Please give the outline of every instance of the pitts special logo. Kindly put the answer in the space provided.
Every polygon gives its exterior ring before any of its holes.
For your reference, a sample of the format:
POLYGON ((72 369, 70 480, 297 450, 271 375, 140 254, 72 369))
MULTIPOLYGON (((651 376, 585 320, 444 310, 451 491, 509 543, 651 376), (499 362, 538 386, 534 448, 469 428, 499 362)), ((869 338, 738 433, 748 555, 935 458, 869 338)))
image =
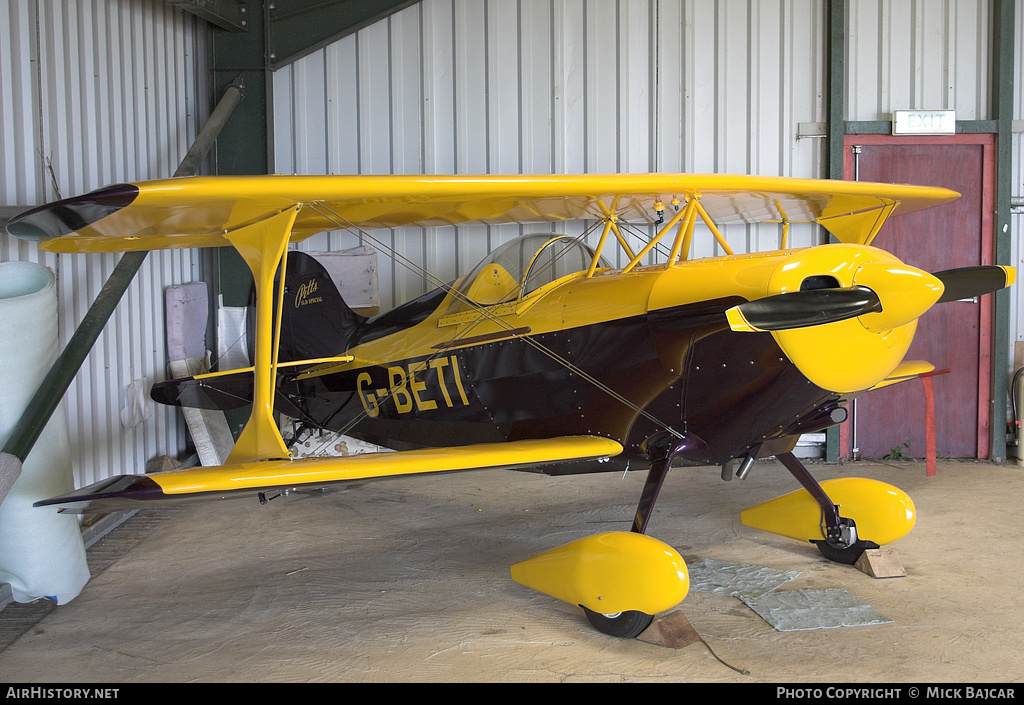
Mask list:
POLYGON ((318 289, 317 280, 313 277, 308 283, 300 285, 295 298, 295 307, 298 308, 305 305, 318 303, 322 302, 322 297, 318 296, 312 296, 318 289))

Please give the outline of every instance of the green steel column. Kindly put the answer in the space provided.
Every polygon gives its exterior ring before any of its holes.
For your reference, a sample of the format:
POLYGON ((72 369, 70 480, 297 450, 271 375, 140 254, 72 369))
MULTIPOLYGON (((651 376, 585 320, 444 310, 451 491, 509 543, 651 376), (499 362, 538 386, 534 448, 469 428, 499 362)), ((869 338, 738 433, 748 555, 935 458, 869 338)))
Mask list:
POLYGON ((845 123, 846 67, 845 68, 846 46, 847 0, 829 0, 828 9, 828 44, 827 48, 828 64, 826 93, 828 97, 827 118, 827 163, 828 179, 843 179, 845 123))
MULTIPOLYGON (((247 2, 244 17, 244 31, 232 31, 210 26, 210 67, 213 89, 217 91, 237 77, 244 81, 246 100, 225 124, 218 136, 212 152, 213 173, 219 175, 262 175, 272 172, 272 128, 270 116, 272 77, 268 62, 266 19, 269 3, 247 2)), ((238 307, 247 305, 252 282, 251 271, 233 248, 215 248, 204 253, 206 267, 214 295, 210 301, 214 312, 222 295, 224 306, 238 307)))
MULTIPOLYGON (((847 0, 828 0, 828 23, 827 48, 828 64, 826 93, 828 97, 827 118, 827 177, 833 179, 842 179, 844 155, 846 72, 845 66, 846 42, 847 0)), ((840 457, 840 434, 838 425, 828 428, 826 435, 826 462, 837 462, 840 457)))
MULTIPOLYGON (((992 33, 992 77, 993 113, 997 123, 995 216, 994 221, 995 262, 999 264, 1011 265, 1010 211, 1012 192, 1012 121, 1014 85, 1015 0, 995 0, 991 11, 992 33)), ((990 458, 998 462, 1006 458, 1007 402, 1008 398, 1010 293, 1005 288, 995 293, 993 328, 992 380, 991 439, 990 458)))

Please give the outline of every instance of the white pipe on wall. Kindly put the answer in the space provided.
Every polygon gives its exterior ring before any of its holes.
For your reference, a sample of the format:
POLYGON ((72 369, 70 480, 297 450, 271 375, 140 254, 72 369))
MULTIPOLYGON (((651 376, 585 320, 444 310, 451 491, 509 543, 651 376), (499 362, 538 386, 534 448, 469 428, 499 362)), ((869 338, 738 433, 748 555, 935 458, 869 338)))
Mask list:
MULTIPOLYGON (((71 514, 58 514, 54 508, 34 508, 33 502, 74 490, 66 414, 62 404, 56 411, 23 464, 14 455, 4 454, 0 461, 0 472, 14 480, 6 497, 0 497, 0 581, 10 583, 15 601, 26 603, 45 596, 62 605, 76 597, 89 579, 85 550, 77 517, 71 514)), ((49 269, 31 262, 0 262, 0 447, 4 444, 57 356, 57 302, 55 277, 49 269)))

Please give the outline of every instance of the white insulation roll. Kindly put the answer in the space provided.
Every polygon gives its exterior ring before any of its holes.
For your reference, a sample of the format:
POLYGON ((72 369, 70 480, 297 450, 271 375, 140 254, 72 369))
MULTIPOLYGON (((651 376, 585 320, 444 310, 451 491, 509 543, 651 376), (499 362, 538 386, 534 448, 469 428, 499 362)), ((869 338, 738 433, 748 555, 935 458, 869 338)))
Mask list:
MULTIPOLYGON (((85 550, 77 517, 71 514, 58 514, 53 507, 33 508, 33 502, 74 490, 65 408, 62 402, 58 407, 23 464, 19 476, 16 469, 18 459, 10 455, 3 456, 0 469, 17 477, 0 506, 0 582, 10 583, 15 601, 28 602, 44 597, 63 604, 76 597, 89 579, 85 550)), ((4 445, 58 354, 56 288, 54 275, 48 268, 29 262, 0 262, 0 446, 4 445)))

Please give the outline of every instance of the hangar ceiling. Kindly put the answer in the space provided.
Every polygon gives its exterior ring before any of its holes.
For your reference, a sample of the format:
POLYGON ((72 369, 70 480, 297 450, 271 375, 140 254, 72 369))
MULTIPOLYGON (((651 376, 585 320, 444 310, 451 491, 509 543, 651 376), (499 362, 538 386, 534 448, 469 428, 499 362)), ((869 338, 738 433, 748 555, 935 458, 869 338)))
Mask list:
POLYGON ((268 55, 268 64, 272 69, 282 66, 419 1, 415 0, 277 0, 261 4, 256 0, 165 0, 171 4, 196 15, 222 30, 232 32, 258 32, 257 16, 262 10, 268 55))

